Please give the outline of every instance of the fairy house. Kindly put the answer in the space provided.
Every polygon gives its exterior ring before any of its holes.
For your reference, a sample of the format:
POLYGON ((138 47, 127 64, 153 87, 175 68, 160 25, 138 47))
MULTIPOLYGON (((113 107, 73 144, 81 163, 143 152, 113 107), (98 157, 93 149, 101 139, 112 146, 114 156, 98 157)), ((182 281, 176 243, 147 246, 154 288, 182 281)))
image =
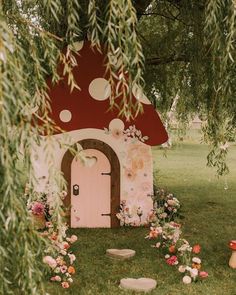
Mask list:
MULTIPOLYGON (((59 141, 66 132, 74 143, 79 143, 83 148, 87 159, 85 163, 75 158, 68 149, 59 145, 55 149, 58 168, 62 171, 68 184, 68 191, 64 203, 69 208, 70 222, 71 227, 118 227, 120 222, 116 216, 119 211, 121 201, 125 200, 127 214, 131 222, 145 221, 148 213, 152 207, 152 201, 151 197, 153 185, 153 172, 151 146, 159 145, 167 141, 168 137, 160 118, 148 99, 137 89, 133 88, 133 98, 142 101, 144 113, 138 115, 135 120, 128 121, 118 116, 119 111, 115 109, 109 110, 109 97, 111 89, 105 74, 104 55, 91 48, 89 41, 76 43, 78 52, 77 61, 78 65, 74 70, 74 76, 81 90, 75 89, 71 92, 66 82, 62 80, 55 86, 48 80, 49 94, 51 100, 52 118, 63 131, 54 135, 59 141)), ((37 151, 37 174, 40 179, 47 174, 47 167, 43 159, 43 148, 37 151)))

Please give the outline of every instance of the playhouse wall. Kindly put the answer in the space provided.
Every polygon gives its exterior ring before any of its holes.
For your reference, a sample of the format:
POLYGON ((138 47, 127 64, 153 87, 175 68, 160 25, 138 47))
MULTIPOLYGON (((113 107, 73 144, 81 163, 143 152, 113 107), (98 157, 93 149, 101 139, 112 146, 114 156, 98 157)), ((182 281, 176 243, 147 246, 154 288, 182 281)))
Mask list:
MULTIPOLYGON (((105 131, 100 129, 87 128, 85 129, 73 131, 63 134, 53 135, 56 140, 53 145, 53 150, 54 164, 56 168, 61 169, 61 162, 64 155, 67 150, 69 145, 72 145, 77 142, 84 139, 96 139, 104 142, 110 146, 116 153, 120 162, 121 172, 121 194, 120 199, 125 200, 131 216, 132 216, 129 220, 135 225, 139 224, 140 219, 137 214, 138 207, 144 212, 141 218, 142 223, 146 221, 148 214, 152 208, 152 201, 151 196, 153 189, 153 171, 151 147, 131 136, 125 137, 123 133, 118 130, 105 131), (67 147, 62 145, 61 142, 67 143, 67 147)), ((47 145, 46 138, 42 138, 40 146, 35 147, 32 160, 36 175, 39 180, 37 191, 44 191, 48 176, 49 161, 53 161, 52 159, 46 160, 45 146, 47 145)))

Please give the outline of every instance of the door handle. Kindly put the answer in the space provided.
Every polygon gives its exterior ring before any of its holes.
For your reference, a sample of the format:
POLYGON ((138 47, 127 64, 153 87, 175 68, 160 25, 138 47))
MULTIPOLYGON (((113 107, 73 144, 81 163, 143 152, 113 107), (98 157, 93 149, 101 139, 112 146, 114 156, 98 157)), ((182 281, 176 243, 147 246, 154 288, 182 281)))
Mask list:
POLYGON ((107 175, 111 176, 111 172, 102 172, 101 175, 107 175))
POLYGON ((111 216, 111 213, 104 213, 102 214, 100 215, 102 216, 111 216))
POLYGON ((79 185, 75 184, 74 186, 73 184, 73 195, 78 196, 79 194, 79 185))

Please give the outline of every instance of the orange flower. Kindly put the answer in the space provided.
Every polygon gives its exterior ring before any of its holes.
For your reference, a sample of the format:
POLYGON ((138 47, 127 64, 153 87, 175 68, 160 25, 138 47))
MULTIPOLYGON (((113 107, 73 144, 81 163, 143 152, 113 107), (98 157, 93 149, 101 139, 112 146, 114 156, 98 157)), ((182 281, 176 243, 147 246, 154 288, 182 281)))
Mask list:
POLYGON ((193 268, 200 270, 201 268, 201 264, 193 263, 192 265, 192 269, 193 268))
POLYGON ((193 253, 198 254, 199 254, 201 250, 201 246, 198 244, 197 244, 193 246, 192 251, 193 253))
POLYGON ((169 248, 169 252, 171 253, 175 253, 176 249, 175 251, 175 245, 171 245, 169 248))
POLYGON ((69 266, 67 271, 68 271, 69 274, 75 274, 75 268, 73 266, 69 266))

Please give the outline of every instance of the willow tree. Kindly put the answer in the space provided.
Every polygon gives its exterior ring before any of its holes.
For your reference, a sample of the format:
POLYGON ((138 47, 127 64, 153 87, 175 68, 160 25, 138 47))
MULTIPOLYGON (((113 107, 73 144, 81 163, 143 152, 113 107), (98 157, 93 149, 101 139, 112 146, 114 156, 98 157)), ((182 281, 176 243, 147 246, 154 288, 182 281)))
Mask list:
MULTIPOLYGON (((206 1, 182 0, 143 1, 119 0, 102 1, 62 0, 25 1, 21 0, 2 0, 0 10, 0 173, 1 177, 0 198, 0 294, 45 294, 42 284, 44 272, 41 263, 45 242, 34 229, 27 212, 24 199, 21 174, 22 167, 17 164, 20 158, 24 160, 24 168, 33 187, 36 183, 30 161, 32 148, 39 142, 40 135, 48 133, 48 154, 53 143, 51 135, 55 127, 49 118, 50 107, 45 77, 50 75, 55 83, 61 78, 56 69, 59 61, 65 66, 62 74, 72 90, 79 87, 73 79, 72 70, 76 66, 73 48, 73 42, 89 37, 91 44, 99 49, 106 48, 108 58, 106 66, 113 92, 110 98, 111 107, 119 108, 121 116, 134 117, 142 108, 140 103, 132 104, 130 93, 134 83, 146 88, 150 94, 158 93, 158 102, 153 94, 153 102, 164 112, 170 106, 173 95, 179 89, 181 100, 177 108, 179 115, 199 111, 207 117, 208 124, 205 130, 206 137, 214 147, 211 159, 213 164, 218 164, 221 172, 226 170, 221 160, 226 150, 217 148, 228 140, 229 130, 235 126, 235 106, 234 102, 235 84, 235 66, 233 62, 235 55, 235 3, 231 0, 210 0, 206 1), (123 98, 121 104, 117 104, 116 99, 122 92, 123 98), (143 76, 145 54, 147 67, 143 76), (121 87, 114 87, 117 82, 121 87), (140 38, 144 46, 143 52, 140 38)), ((51 182, 55 182, 55 175, 52 161, 50 178, 51 182)), ((56 212, 55 220, 60 223, 60 213, 56 212)), ((63 185, 59 175, 57 185, 63 185)))

